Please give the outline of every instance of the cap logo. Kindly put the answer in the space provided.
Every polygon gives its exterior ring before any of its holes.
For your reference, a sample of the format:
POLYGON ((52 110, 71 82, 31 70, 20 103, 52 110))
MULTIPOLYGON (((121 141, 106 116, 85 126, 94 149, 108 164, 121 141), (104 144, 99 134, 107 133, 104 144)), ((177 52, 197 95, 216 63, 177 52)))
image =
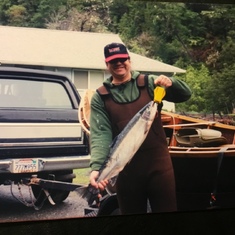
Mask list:
POLYGON ((120 47, 115 47, 117 48, 113 48, 109 49, 109 51, 110 53, 120 51, 120 47))

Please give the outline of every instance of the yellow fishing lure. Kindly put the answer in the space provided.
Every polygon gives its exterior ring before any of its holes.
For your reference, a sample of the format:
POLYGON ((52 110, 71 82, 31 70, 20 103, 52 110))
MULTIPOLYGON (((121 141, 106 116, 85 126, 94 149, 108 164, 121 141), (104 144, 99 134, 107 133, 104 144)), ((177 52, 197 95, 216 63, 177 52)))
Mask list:
POLYGON ((154 102, 158 103, 158 104, 162 102, 162 100, 164 97, 166 93, 165 88, 158 86, 154 89, 154 102))

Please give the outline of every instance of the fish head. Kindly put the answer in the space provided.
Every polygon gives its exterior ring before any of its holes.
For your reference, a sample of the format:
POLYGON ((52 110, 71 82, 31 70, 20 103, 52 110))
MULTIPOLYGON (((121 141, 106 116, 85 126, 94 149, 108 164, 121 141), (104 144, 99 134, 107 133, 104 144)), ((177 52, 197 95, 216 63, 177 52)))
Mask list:
POLYGON ((150 101, 142 111, 141 117, 146 121, 153 121, 153 120, 155 117, 157 110, 157 103, 156 103, 152 101, 150 101))
POLYGON ((145 132, 143 133, 147 134, 149 130, 150 129, 157 112, 157 103, 156 103, 152 101, 148 103, 144 109, 141 115, 142 120, 146 123, 145 128, 145 132))

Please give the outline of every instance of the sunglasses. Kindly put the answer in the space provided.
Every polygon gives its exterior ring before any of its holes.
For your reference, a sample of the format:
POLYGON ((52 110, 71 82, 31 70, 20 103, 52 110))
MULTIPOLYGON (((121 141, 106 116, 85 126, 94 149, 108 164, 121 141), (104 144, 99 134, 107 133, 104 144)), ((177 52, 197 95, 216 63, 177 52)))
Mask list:
POLYGON ((130 58, 118 58, 110 61, 109 62, 110 64, 114 64, 119 63, 117 62, 124 63, 126 61, 128 61, 126 60, 130 58))

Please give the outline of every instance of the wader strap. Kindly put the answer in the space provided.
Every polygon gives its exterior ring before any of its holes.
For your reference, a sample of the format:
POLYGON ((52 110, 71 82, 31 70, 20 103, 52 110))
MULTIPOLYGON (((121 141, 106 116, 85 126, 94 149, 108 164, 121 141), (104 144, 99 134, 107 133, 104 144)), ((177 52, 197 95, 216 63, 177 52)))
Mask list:
POLYGON ((217 169, 217 173, 214 184, 214 189, 212 193, 211 192, 210 205, 211 207, 215 206, 216 198, 218 179, 221 165, 224 155, 224 151, 225 153, 228 148, 229 147, 223 147, 219 150, 218 155, 218 160, 217 169))
POLYGON ((146 84, 148 84, 148 75, 143 74, 139 74, 139 76, 137 78, 137 83, 138 87, 145 87, 146 84))
POLYGON ((103 85, 104 86, 99 87, 96 91, 98 92, 98 94, 102 96, 103 95, 108 95, 110 93, 107 88, 103 85))
MULTIPOLYGON (((142 87, 148 86, 148 75, 146 74, 140 74, 137 79, 138 79, 137 82, 137 84, 139 88, 144 88, 142 87)), ((161 112, 163 106, 163 102, 159 103, 161 104, 158 104, 157 108, 159 113, 161 112)), ((148 93, 149 91, 147 87, 148 93)))

